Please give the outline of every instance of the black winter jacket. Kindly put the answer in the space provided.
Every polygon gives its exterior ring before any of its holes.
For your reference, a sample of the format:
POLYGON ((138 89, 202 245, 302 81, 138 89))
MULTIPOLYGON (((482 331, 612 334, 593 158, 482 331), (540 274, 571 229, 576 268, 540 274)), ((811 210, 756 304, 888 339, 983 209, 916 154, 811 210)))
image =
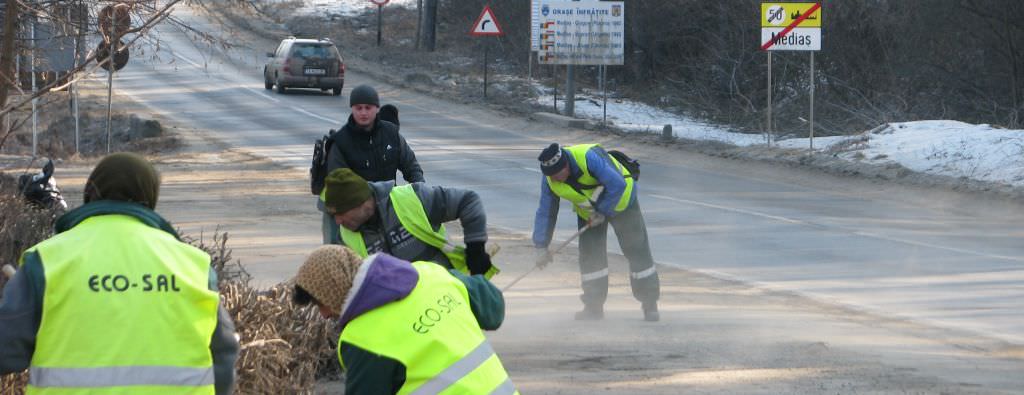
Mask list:
POLYGON ((413 152, 399 132, 398 126, 379 119, 375 120, 373 128, 369 133, 358 126, 350 114, 345 126, 332 135, 334 142, 327 159, 327 174, 336 169, 348 167, 368 181, 392 181, 397 179, 397 172, 401 171, 405 180, 410 183, 424 181, 423 172, 413 152))

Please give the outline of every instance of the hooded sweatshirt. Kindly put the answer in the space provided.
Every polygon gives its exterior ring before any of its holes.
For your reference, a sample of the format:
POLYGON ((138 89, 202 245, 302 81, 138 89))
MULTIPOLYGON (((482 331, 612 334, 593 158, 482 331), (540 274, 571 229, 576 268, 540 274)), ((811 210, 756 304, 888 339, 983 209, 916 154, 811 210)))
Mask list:
MULTIPOLYGON (((367 312, 391 302, 402 299, 410 294, 418 282, 419 274, 409 262, 383 254, 369 256, 361 266, 348 293, 340 318, 341 331, 354 319, 367 312)), ((346 363, 346 394, 390 395, 396 393, 405 383, 406 367, 399 361, 379 355, 343 341, 341 345, 341 354, 346 363)), ((467 276, 455 270, 448 271, 464 284, 468 292, 471 309, 481 329, 486 330, 497 330, 504 320, 504 301, 500 290, 480 275, 467 276)))

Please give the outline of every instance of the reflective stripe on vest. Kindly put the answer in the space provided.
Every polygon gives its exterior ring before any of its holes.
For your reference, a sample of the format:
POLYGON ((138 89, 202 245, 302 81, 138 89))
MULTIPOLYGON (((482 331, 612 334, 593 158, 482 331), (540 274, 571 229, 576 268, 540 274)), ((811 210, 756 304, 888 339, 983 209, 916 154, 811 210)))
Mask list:
POLYGON ((209 289, 210 259, 205 252, 179 241, 171 234, 148 226, 132 216, 111 214, 88 218, 71 229, 41 243, 30 249, 39 253, 45 280, 42 315, 30 368, 32 374, 27 394, 94 394, 117 393, 175 394, 214 394, 212 359, 209 346, 217 321, 218 295, 209 289))
MULTIPOLYGON (((465 259, 464 247, 454 245, 448 239, 443 223, 436 232, 431 225, 423 207, 422 203, 411 184, 393 187, 389 195, 392 206, 401 225, 414 237, 424 243, 442 251, 456 270, 469 274, 465 259)), ((345 245, 351 248, 362 257, 366 258, 368 254, 361 232, 350 231, 341 226, 342 239, 345 245)), ((498 268, 494 266, 484 275, 488 279, 499 272, 498 268)))
POLYGON ((202 386, 214 384, 214 372, 212 367, 206 368, 197 368, 166 366, 121 366, 117 367, 91 368, 46 368, 34 367, 30 368, 30 380, 28 384, 39 387, 78 387, 89 388, 119 386, 202 386))
POLYGON ((399 361, 406 367, 405 381, 397 394, 434 394, 441 393, 490 394, 517 394, 499 359, 484 336, 470 307, 468 292, 464 284, 442 267, 431 262, 414 262, 413 266, 419 274, 417 285, 409 295, 398 301, 386 304, 364 313, 347 324, 338 340, 339 361, 345 366, 340 352, 342 343, 348 343, 372 353, 399 361))
MULTIPOLYGON (((590 174, 586 158, 586 154, 591 148, 599 146, 598 144, 585 144, 564 147, 573 157, 582 174, 576 181, 585 187, 579 191, 573 188, 570 184, 556 181, 546 176, 546 180, 553 193, 573 203, 574 209, 578 216, 585 220, 589 218, 594 209, 592 204, 598 199, 600 182, 590 174)), ((614 208, 615 212, 622 212, 628 207, 633 191, 634 179, 630 176, 630 172, 613 157, 608 154, 607 159, 611 161, 623 176, 626 183, 626 186, 619 200, 614 208)))

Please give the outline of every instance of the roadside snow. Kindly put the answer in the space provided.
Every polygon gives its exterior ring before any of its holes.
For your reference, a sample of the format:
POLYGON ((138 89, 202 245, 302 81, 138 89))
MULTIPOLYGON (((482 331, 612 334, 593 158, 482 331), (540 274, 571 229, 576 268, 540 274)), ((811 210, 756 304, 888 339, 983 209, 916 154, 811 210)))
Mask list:
MULTIPOLYGON (((745 146, 765 143, 763 135, 736 133, 724 128, 700 122, 686 117, 682 117, 654 107, 628 100, 608 98, 607 105, 607 121, 624 130, 637 132, 660 133, 665 125, 672 125, 673 134, 677 137, 696 140, 710 140, 728 143, 739 146, 745 146)), ((590 95, 583 93, 576 95, 575 109, 576 117, 600 122, 604 119, 603 98, 599 95, 590 95)), ((547 94, 537 95, 536 103, 552 109, 554 99, 549 90, 547 94)), ((559 113, 564 110, 564 99, 560 97, 558 103, 559 113)))
MULTIPOLYGON (((333 15, 352 16, 375 10, 378 6, 368 0, 303 0, 304 5, 295 12, 300 15, 311 15, 315 14, 327 16, 333 15)), ((385 6, 383 12, 387 12, 387 8, 396 6, 408 8, 415 6, 417 0, 392 0, 385 6)))
MULTIPOLYGON (((860 135, 843 138, 830 138, 831 145, 815 140, 816 148, 827 149, 834 146, 843 159, 864 161, 870 163, 897 163, 909 169, 919 172, 1008 184, 1015 186, 1024 186, 1024 130, 1011 130, 994 128, 989 125, 975 125, 957 121, 937 120, 900 123, 894 123, 860 135)), ((807 139, 794 139, 782 142, 796 147, 807 147, 807 139)))
MULTIPOLYGON (((842 159, 878 164, 896 163, 917 172, 1000 183, 1016 186, 1024 186, 1024 130, 1011 130, 994 128, 988 125, 975 125, 957 121, 937 120, 899 123, 893 123, 853 136, 818 137, 814 139, 815 151, 834 150, 842 159)), ((626 131, 660 133, 664 125, 671 125, 675 137, 696 140, 711 140, 732 144, 740 147, 765 144, 764 134, 737 133, 721 127, 710 125, 639 103, 626 100, 608 98, 607 118, 610 123, 626 131)), ((576 97, 576 117, 600 122, 603 118, 602 100, 600 96, 583 93, 576 97)), ((778 146, 785 148, 806 149, 810 146, 807 137, 779 141, 778 146)), ((536 103, 550 108, 554 105, 551 90, 536 85, 538 92, 546 92, 537 96, 536 103)), ((564 100, 558 100, 559 111, 564 110, 564 100)))

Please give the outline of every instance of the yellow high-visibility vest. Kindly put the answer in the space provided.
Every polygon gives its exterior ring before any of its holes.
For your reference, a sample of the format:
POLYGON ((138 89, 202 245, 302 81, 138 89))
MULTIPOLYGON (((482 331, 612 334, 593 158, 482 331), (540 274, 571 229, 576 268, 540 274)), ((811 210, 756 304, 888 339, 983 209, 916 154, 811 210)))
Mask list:
MULTIPOLYGON (((595 189, 600 185, 598 180, 589 173, 586 157, 587 151, 599 144, 586 144, 565 147, 573 157, 582 172, 581 177, 576 181, 584 187, 579 192, 567 183, 555 181, 550 177, 545 177, 551 190, 557 195, 572 202, 574 210, 580 218, 587 220, 595 209, 593 206, 595 189)), ((614 209, 616 213, 624 211, 628 206, 633 192, 634 180, 628 170, 613 157, 607 156, 623 176, 626 183, 626 188, 614 209)))
POLYGON ((205 252, 181 242, 165 231, 150 227, 129 215, 111 214, 87 218, 76 226, 28 249, 39 253, 45 280, 41 322, 31 363, 28 394, 214 394, 214 369, 209 345, 217 323, 218 294, 209 289, 210 258, 205 252))
MULTIPOLYGON (((389 197, 398 219, 404 228, 414 237, 424 243, 441 250, 455 269, 466 274, 470 274, 466 261, 464 247, 452 244, 448 239, 443 223, 436 232, 431 225, 420 200, 411 184, 392 187, 389 197)), ((369 255, 361 232, 350 231, 342 226, 340 231, 344 244, 365 259, 369 255)), ((500 271, 495 265, 483 275, 489 279, 500 271)))
POLYGON ((411 263, 420 275, 416 286, 408 296, 397 301, 383 305, 360 315, 346 325, 339 338, 338 351, 339 362, 345 367, 341 352, 341 343, 348 343, 375 354, 399 361, 406 367, 406 379, 397 394, 518 394, 502 364, 483 334, 471 309, 468 292, 463 283, 437 264, 422 261, 411 263))

